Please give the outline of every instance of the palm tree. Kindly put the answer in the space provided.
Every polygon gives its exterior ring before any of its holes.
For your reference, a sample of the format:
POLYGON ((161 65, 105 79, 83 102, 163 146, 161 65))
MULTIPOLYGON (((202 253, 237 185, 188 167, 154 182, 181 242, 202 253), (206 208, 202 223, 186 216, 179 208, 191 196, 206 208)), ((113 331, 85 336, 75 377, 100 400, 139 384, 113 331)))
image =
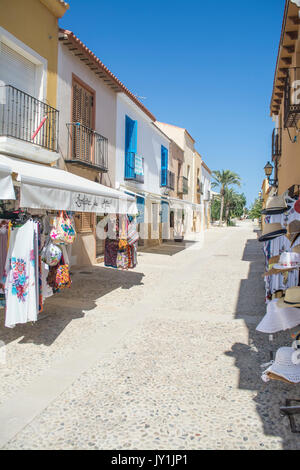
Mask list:
POLYGON ((241 179, 239 175, 229 170, 224 170, 220 171, 213 171, 212 175, 214 180, 211 187, 220 189, 221 201, 221 205, 219 225, 222 226, 224 206, 224 200, 225 192, 228 188, 228 187, 232 185, 241 186, 241 179))

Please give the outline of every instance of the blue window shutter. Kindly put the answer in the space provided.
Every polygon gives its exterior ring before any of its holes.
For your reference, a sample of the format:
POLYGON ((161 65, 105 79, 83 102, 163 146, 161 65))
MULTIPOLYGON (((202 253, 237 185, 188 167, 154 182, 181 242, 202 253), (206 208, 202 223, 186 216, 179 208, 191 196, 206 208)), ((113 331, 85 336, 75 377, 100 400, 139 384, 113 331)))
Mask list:
POLYGON ((137 122, 126 116, 125 121, 125 178, 132 179, 135 177, 135 155, 137 151, 137 122))
POLYGON ((163 146, 161 146, 161 186, 167 186, 167 182, 168 166, 168 149, 163 146))

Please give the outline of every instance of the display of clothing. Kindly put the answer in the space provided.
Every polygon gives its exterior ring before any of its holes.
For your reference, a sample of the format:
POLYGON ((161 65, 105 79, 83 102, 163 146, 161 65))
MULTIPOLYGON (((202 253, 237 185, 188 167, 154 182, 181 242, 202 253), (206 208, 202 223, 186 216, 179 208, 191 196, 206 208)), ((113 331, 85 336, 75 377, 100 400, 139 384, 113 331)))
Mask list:
POLYGON ((29 219, 23 226, 14 228, 11 232, 5 269, 5 288, 6 306, 5 327, 13 327, 17 324, 37 320, 39 305, 37 297, 38 283, 36 264, 35 239, 36 223, 29 219))
POLYGON ((129 218, 125 215, 117 215, 117 216, 109 218, 106 230, 107 236, 105 243, 104 263, 106 267, 111 267, 126 270, 135 268, 137 265, 137 256, 138 236, 136 220, 135 218, 129 218))

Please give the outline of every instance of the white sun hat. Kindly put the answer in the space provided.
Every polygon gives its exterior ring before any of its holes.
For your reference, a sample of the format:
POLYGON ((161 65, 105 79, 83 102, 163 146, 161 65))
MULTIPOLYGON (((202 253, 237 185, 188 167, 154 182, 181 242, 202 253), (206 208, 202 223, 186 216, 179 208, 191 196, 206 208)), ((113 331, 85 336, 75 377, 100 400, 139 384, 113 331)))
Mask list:
POLYGON ((279 270, 285 269, 296 268, 300 266, 300 253, 294 252, 283 252, 280 256, 280 258, 279 263, 274 265, 273 268, 279 270))
POLYGON ((278 299, 273 299, 267 306, 267 310, 266 314, 261 321, 257 327, 256 330, 263 333, 272 334, 290 329, 300 325, 300 308, 278 308, 278 299))
POLYGON ((278 350, 276 354, 275 361, 269 366, 267 370, 264 371, 262 378, 265 382, 269 381, 268 373, 273 373, 280 377, 282 377, 290 382, 295 383, 300 383, 300 364, 297 365, 292 363, 292 356, 295 351, 292 347, 283 347, 278 350))

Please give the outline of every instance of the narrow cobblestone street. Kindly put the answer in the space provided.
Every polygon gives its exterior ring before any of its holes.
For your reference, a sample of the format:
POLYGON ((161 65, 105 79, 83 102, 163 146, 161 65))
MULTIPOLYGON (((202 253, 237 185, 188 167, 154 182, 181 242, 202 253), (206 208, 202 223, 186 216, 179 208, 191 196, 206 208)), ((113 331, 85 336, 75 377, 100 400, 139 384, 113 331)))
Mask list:
MULTIPOLYGON (((270 347, 267 336, 255 332, 255 328, 264 313, 263 255, 252 222, 245 222, 233 228, 213 228, 205 233, 205 240, 169 244, 139 253, 139 266, 132 272, 121 272, 101 267, 88 268, 73 272, 73 288, 49 300, 39 322, 34 325, 19 326, 12 330, 5 329, 2 321, 0 329, 0 340, 6 344, 6 365, 0 363, 0 447, 9 449, 300 449, 299 438, 291 433, 288 422, 279 415, 279 407, 286 397, 297 398, 298 388, 278 383, 263 384, 259 365, 268 361, 270 347)), ((289 333, 275 336, 273 348, 290 343, 289 333)))

